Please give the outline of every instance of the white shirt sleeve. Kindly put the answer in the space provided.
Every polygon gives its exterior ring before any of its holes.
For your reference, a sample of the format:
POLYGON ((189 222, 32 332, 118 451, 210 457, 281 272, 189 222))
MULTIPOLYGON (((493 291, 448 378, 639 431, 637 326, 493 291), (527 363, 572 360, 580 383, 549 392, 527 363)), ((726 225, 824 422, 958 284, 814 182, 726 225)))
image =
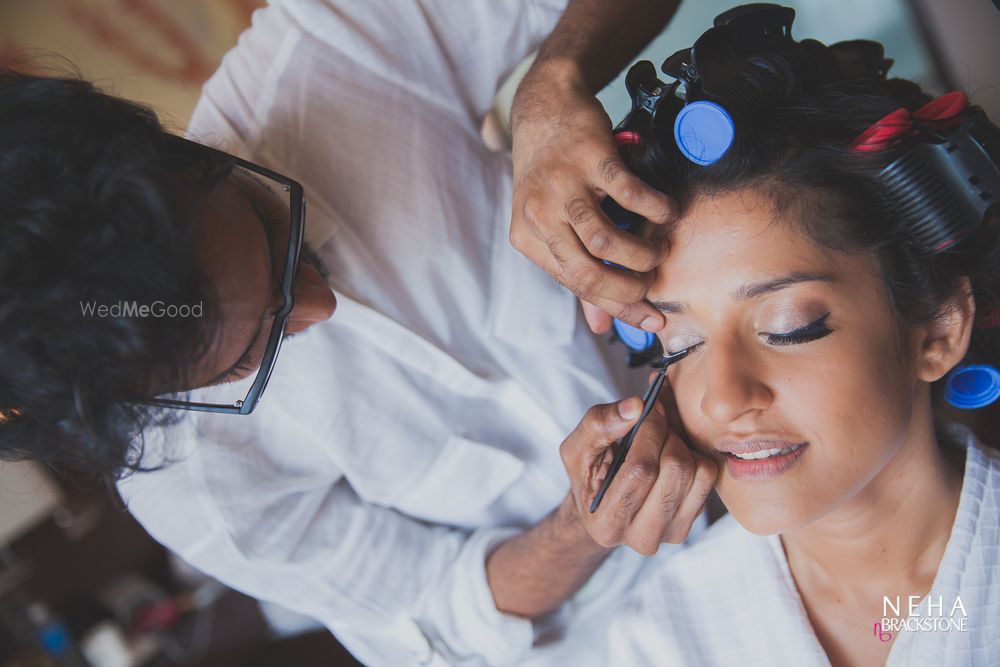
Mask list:
POLYGON ((532 623, 497 611, 485 575, 484 562, 489 551, 517 530, 487 529, 471 532, 428 524, 362 501, 344 479, 324 484, 327 471, 302 470, 302 478, 288 465, 271 478, 252 477, 253 466, 225 457, 232 468, 226 472, 211 470, 224 460, 199 454, 216 445, 203 440, 194 445, 200 451, 153 473, 135 474, 118 485, 131 511, 153 536, 198 569, 247 594, 317 619, 331 630, 366 665, 516 665, 533 643, 532 623))

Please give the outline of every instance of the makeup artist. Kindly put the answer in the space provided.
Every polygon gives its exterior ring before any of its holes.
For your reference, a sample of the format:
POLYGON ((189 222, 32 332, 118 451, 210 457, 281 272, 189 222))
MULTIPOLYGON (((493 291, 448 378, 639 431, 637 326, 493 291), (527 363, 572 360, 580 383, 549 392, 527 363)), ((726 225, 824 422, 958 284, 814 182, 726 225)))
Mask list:
MULTIPOLYGON (((628 526, 595 544, 578 522, 557 449, 588 406, 627 396, 643 385, 644 373, 628 372, 617 348, 588 331, 574 297, 509 245, 508 236, 581 296, 636 324, 657 328, 664 319, 637 301, 650 278, 607 276, 584 249, 603 246, 619 264, 643 271, 662 257, 664 247, 617 235, 593 205, 605 191, 657 222, 669 219, 671 203, 627 174, 608 136, 610 125, 591 95, 666 23, 675 5, 641 0, 347 1, 285 0, 263 9, 206 87, 187 136, 244 157, 243 161, 167 135, 149 110, 101 94, 84 82, 5 73, 0 80, 2 360, 0 375, 0 440, 5 457, 24 457, 116 478, 124 500, 150 533, 193 565, 241 591, 310 616, 329 628, 365 664, 566 665, 605 664, 604 620, 644 569, 642 556, 606 547, 624 541, 649 554, 655 545, 634 541, 628 526), (486 150, 477 131, 501 80, 544 39, 544 46, 515 101, 513 158, 486 150), (169 296, 174 307, 204 304, 203 318, 88 315, 83 304, 152 304, 169 296)), ((675 541, 687 533, 712 471, 677 445, 664 454, 677 462, 679 517, 667 526, 650 507, 635 510, 675 541)), ((572 443, 605 445, 633 421, 634 401, 591 413, 571 436, 572 443)), ((653 418, 649 438, 662 437, 665 421, 653 418)), ((624 474, 643 481, 649 468, 624 474)))

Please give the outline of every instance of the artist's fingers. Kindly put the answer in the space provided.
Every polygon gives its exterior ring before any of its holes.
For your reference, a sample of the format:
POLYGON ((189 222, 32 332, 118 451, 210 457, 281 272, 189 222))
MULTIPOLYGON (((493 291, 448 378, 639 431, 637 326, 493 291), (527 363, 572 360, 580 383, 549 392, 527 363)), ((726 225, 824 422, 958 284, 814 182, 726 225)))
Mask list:
POLYGON ((714 461, 695 452, 692 452, 695 468, 693 481, 671 520, 666 526, 662 534, 661 541, 669 543, 679 544, 686 540, 694 523, 703 510, 705 503, 713 488, 718 475, 718 468, 714 461))
POLYGON ((579 261, 566 254, 565 247, 581 243, 574 237, 549 239, 547 243, 531 237, 520 240, 520 250, 552 276, 557 281, 569 287, 580 298, 608 315, 602 322, 598 315, 588 315, 588 321, 597 334, 607 332, 612 317, 647 331, 656 332, 665 325, 665 317, 644 299, 652 278, 652 274, 636 274, 607 265, 585 256, 579 261))
MULTIPOLYGON (((615 478, 609 487, 598 510, 594 514, 594 527, 592 534, 598 543, 607 546, 621 543, 625 541, 635 517, 645 502, 650 491, 654 487, 660 472, 660 453, 668 433, 666 422, 662 409, 654 407, 634 437, 631 447, 615 478)), ((653 541, 658 541, 662 531, 654 536, 653 541)))
POLYGON ((593 333, 598 334, 604 334, 611 330, 613 318, 607 312, 593 304, 586 301, 580 300, 581 306, 586 322, 593 333))
POLYGON ((658 461, 658 476, 639 510, 635 515, 626 533, 626 544, 645 556, 655 554, 665 534, 672 523, 682 503, 690 492, 695 479, 697 467, 690 451, 682 440, 675 434, 671 433, 663 444, 658 461))
POLYGON ((588 410, 584 417, 564 443, 568 455, 573 448, 589 456, 594 456, 601 453, 626 434, 642 410, 642 400, 637 397, 630 397, 614 403, 595 405, 588 410))
POLYGON ((559 220, 570 227, 578 236, 587 252, 594 258, 607 261, 638 272, 648 272, 657 267, 664 259, 669 248, 668 238, 647 239, 618 228, 601 208, 595 193, 580 191, 567 192, 565 201, 559 220))
POLYGON ((582 248, 580 240, 570 232, 566 235, 558 235, 543 241, 532 235, 520 236, 515 244, 513 229, 510 236, 516 248, 545 270, 557 281, 571 289, 582 300, 589 302, 612 317, 647 331, 657 331, 665 325, 665 317, 645 300, 645 295, 653 279, 653 275, 635 273, 607 265, 589 256, 582 248))
POLYGON ((642 402, 638 397, 632 397, 615 403, 598 405, 591 408, 578 425, 563 442, 560 447, 560 454, 570 479, 571 488, 582 516, 589 514, 589 505, 607 470, 607 455, 612 445, 627 433, 641 412, 642 402))
POLYGON ((656 224, 662 224, 675 220, 680 209, 674 199, 648 185, 632 172, 624 163, 616 151, 608 154, 601 160, 596 162, 589 175, 591 183, 602 190, 622 207, 639 215, 656 224))

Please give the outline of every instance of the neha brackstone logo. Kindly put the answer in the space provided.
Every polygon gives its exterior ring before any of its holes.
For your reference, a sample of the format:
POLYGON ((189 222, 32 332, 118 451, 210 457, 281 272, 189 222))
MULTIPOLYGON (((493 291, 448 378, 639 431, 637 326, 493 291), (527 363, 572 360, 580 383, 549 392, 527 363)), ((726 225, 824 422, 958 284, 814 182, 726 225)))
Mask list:
POLYGON ((192 305, 185 305, 168 304, 162 301, 157 301, 147 304, 141 304, 136 301, 121 301, 111 304, 102 304, 80 301, 81 314, 85 317, 118 318, 192 318, 200 318, 203 314, 203 302, 192 305))
POLYGON ((956 596, 952 604, 946 604, 943 596, 927 597, 926 613, 922 613, 922 598, 918 596, 910 596, 906 598, 883 596, 883 619, 873 622, 873 635, 883 643, 890 642, 895 634, 904 630, 911 632, 957 631, 968 632, 968 619, 965 608, 960 596, 956 596), (906 617, 901 617, 901 611, 906 612, 906 617))

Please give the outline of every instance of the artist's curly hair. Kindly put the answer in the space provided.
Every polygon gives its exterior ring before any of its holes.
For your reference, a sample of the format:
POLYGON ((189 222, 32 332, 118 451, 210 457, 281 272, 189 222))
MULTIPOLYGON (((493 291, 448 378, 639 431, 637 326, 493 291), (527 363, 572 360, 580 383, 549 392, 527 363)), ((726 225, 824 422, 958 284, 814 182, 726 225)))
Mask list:
MULTIPOLYGON (((678 149, 673 134, 673 122, 683 103, 670 101, 659 108, 654 123, 647 115, 636 129, 642 138, 640 144, 621 147, 626 163, 646 181, 677 198, 684 207, 694 196, 751 188, 766 195, 778 210, 790 210, 809 236, 821 246, 845 252, 871 252, 877 257, 896 316, 902 325, 925 323, 938 316, 964 276, 970 280, 979 317, 996 314, 1000 284, 1000 226, 993 215, 979 230, 942 253, 932 254, 917 242, 909 226, 887 201, 877 182, 878 173, 921 138, 917 136, 882 151, 858 152, 850 147, 852 140, 887 114, 901 107, 914 111, 932 99, 916 84, 908 80, 868 77, 821 81, 810 86, 791 85, 786 96, 770 96, 766 106, 735 116, 736 136, 728 152, 716 163, 703 167, 690 162, 678 149)), ((997 363, 1000 358, 1000 329, 976 327, 966 362, 997 363)), ((935 385, 935 402, 939 402, 943 382, 935 385)), ((754 84, 754 69, 743 74, 748 82, 754 84)), ((770 76, 769 72, 759 69, 760 77, 770 76)))
POLYGON ((59 471, 110 481, 139 464, 143 428, 170 421, 175 412, 140 405, 154 386, 186 386, 183 371, 200 351, 212 318, 121 318, 86 316, 82 303, 113 304, 124 301, 196 304, 208 294, 193 259, 192 223, 194 203, 228 173, 228 165, 167 133, 151 110, 101 92, 85 81, 72 78, 50 78, 0 70, 0 459, 36 459, 59 471))

